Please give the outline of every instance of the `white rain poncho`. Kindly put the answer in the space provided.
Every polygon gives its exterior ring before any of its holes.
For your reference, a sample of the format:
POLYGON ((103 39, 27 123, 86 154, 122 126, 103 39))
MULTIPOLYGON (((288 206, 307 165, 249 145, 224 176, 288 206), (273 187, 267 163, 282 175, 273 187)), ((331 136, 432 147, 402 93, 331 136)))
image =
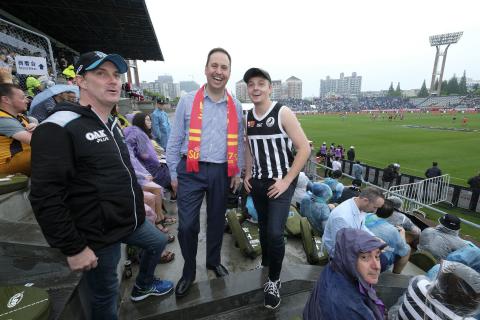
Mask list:
POLYGON ((428 251, 438 260, 446 258, 448 254, 461 248, 465 247, 467 244, 464 240, 459 237, 459 230, 452 230, 440 224, 434 228, 426 228, 421 232, 418 246, 418 250, 428 251))

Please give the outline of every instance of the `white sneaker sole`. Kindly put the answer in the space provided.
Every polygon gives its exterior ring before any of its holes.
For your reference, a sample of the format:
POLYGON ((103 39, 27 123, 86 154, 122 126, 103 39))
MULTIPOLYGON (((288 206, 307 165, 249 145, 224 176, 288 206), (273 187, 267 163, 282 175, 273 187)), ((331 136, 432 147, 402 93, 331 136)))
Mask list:
POLYGON ((170 293, 173 289, 173 287, 167 291, 163 293, 153 293, 155 292, 150 293, 140 296, 135 297, 131 296, 131 300, 137 302, 145 299, 150 296, 161 296, 170 293))
POLYGON ((281 302, 281 298, 276 306, 265 305, 264 303, 264 305, 265 307, 272 310, 277 308, 280 304, 281 302))

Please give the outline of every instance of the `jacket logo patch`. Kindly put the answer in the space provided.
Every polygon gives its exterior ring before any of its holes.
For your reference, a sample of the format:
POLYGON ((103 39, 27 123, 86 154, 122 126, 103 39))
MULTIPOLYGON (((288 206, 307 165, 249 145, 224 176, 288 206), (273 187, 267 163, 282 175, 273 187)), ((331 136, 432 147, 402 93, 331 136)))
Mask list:
POLYGON ((272 117, 269 117, 266 122, 267 127, 272 127, 274 125, 275 121, 276 120, 272 117))
POLYGON ((105 134, 104 130, 97 130, 99 131, 87 132, 85 136, 87 140, 92 141, 96 140, 96 143, 104 142, 109 140, 108 136, 105 134))

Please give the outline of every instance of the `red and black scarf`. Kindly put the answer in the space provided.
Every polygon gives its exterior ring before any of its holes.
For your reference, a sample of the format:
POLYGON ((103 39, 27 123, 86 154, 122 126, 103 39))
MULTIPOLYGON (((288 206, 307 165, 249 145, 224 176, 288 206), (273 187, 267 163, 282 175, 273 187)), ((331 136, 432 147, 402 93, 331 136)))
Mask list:
MULTIPOLYGON (((197 92, 194 98, 191 115, 189 131, 189 137, 187 157, 187 172, 199 172, 200 147, 202 123, 204 93, 206 85, 203 85, 197 92)), ((238 119, 235 104, 231 95, 226 91, 227 97, 227 151, 228 177, 234 176, 240 171, 237 164, 238 158, 238 119)))

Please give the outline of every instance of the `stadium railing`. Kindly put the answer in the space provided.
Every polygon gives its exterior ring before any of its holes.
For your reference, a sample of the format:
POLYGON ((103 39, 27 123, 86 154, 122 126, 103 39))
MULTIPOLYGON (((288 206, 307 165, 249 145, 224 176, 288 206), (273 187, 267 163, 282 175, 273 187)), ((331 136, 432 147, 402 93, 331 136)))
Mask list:
MULTIPOLYGON (((471 192, 468 188, 461 186, 449 184, 447 191, 446 203, 447 202, 455 206, 467 209, 471 199, 471 192)), ((366 185, 375 187, 381 189, 386 195, 390 191, 378 185, 381 180, 381 175, 384 170, 361 163, 365 168, 364 182, 366 185)), ((333 171, 332 169, 322 164, 317 162, 315 156, 312 155, 305 166, 306 175, 315 179, 322 178, 318 173, 321 169, 333 171), (314 166, 316 167, 315 172, 311 171, 314 166)), ((447 213, 435 207, 426 204, 401 194, 390 192, 390 195, 394 195, 400 198, 411 202, 423 208, 426 208, 442 215, 447 213)), ((411 183, 425 179, 419 177, 403 174, 397 178, 396 185, 411 183)), ((347 160, 342 160, 342 167, 343 175, 353 180, 352 169, 354 162, 347 160)), ((474 223, 470 221, 460 218, 462 222, 478 229, 480 229, 480 225, 474 223)), ((480 206, 477 202, 477 211, 480 206)))

